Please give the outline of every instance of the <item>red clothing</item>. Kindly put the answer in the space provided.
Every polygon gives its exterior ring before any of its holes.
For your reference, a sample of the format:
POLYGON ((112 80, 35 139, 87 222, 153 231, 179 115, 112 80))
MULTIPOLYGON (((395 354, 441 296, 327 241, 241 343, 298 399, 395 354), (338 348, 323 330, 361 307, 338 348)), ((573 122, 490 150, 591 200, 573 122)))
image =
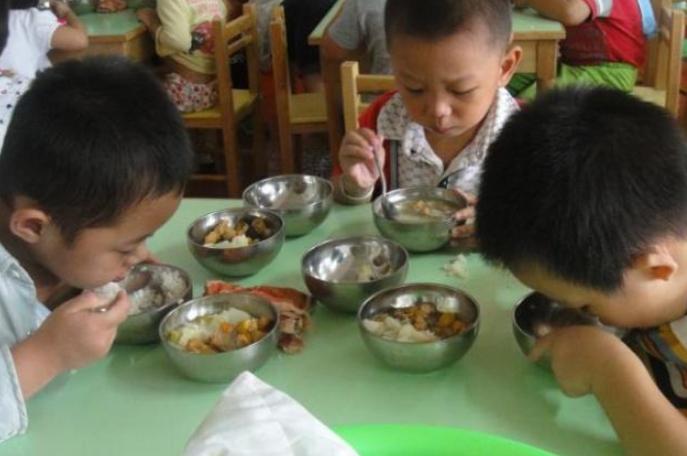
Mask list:
POLYGON ((566 38, 561 42, 560 49, 562 62, 569 65, 593 65, 608 62, 618 62, 627 63, 639 68, 643 65, 645 56, 645 40, 642 27, 642 16, 637 0, 584 0, 591 9, 591 16, 587 21, 579 25, 566 28, 566 38))

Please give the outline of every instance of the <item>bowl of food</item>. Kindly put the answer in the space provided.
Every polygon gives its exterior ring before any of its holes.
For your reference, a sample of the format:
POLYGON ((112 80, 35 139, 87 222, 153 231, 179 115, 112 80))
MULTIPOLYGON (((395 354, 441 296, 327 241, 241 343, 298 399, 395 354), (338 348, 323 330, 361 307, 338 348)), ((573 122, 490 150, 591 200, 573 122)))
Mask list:
POLYGON ((480 311, 478 303, 466 293, 458 289, 440 284, 420 283, 404 285, 383 290, 370 297, 359 310, 358 315, 359 328, 363 341, 371 353, 385 364, 391 367, 410 372, 428 372, 449 366, 464 356, 472 345, 478 333, 480 321, 480 311))
POLYGON ((159 327, 159 335, 166 353, 174 365, 186 376, 192 379, 207 382, 229 382, 244 370, 255 371, 265 363, 276 349, 278 336, 279 312, 266 298, 243 292, 207 296, 192 300, 176 308, 163 319, 159 327))
MULTIPOLYGON (((512 314, 512 330, 517 343, 522 352, 527 356, 531 351, 537 340, 558 328, 577 325, 593 325, 619 336, 623 336, 623 330, 602 324, 595 316, 577 309, 569 308, 538 292, 532 292, 523 298, 515 307, 512 314)), ((542 357, 537 363, 548 368, 549 364, 548 359, 542 357)))
POLYGON ((306 285, 312 296, 326 306, 334 310, 355 313, 367 297, 380 290, 403 283, 407 273, 409 258, 407 251, 396 242, 377 236, 358 236, 328 240, 317 245, 304 254, 301 263, 301 270, 306 285))
POLYGON ((376 198, 372 204, 373 219, 376 226, 382 235, 399 243, 412 252, 426 252, 438 249, 445 245, 451 237, 451 230, 456 224, 453 217, 455 213, 466 206, 466 200, 457 193, 447 189, 434 187, 414 187, 393 190, 376 198))
POLYGON ((333 198, 333 187, 330 181, 316 176, 295 174, 270 177, 254 183, 243 192, 243 201, 247 206, 271 210, 280 215, 284 221, 286 236, 300 236, 308 233, 323 222, 331 209, 333 198))
POLYGON ((201 265, 211 271, 222 275, 240 277, 254 274, 271 262, 278 254, 283 245, 285 237, 284 224, 280 216, 270 211, 256 208, 235 208, 209 213, 194 221, 187 230, 187 243, 191 252, 201 265))
POLYGON ((115 342, 125 344, 145 344, 159 341, 158 328, 160 322, 165 315, 179 305, 192 298, 193 286, 190 276, 183 270, 175 266, 160 264, 139 264, 131 269, 125 278, 117 286, 126 290, 133 284, 135 288, 128 293, 130 304, 129 314, 126 320, 119 326, 115 342), (134 285, 137 281, 141 286, 134 285))

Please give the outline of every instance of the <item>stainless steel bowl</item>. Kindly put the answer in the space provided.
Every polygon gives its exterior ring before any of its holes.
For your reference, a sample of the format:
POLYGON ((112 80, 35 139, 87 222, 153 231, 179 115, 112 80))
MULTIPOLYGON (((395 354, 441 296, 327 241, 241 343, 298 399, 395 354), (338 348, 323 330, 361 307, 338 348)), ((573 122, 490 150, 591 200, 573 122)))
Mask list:
MULTIPOLYGON (((574 309, 566 307, 542 294, 537 292, 533 292, 524 297, 515 307, 512 314, 512 330, 517 343, 523 353, 528 356, 537 340, 547 332, 556 328, 575 325, 592 325, 597 326, 622 338, 625 333, 622 329, 604 325, 593 315, 574 309)), ((541 357, 537 364, 549 368, 549 360, 541 357)))
POLYGON ((199 218, 190 225, 187 231, 187 244, 191 252, 201 265, 211 271, 222 275, 240 277, 254 274, 271 262, 277 256, 283 245, 285 237, 283 221, 278 215, 268 210, 253 208, 235 208, 209 213, 199 218), (254 218, 262 218, 273 233, 270 237, 247 247, 227 248, 208 246, 203 245, 204 236, 223 220, 233 225, 242 220, 249 221, 254 218))
POLYGON ((377 236, 359 236, 325 241, 310 249, 302 258, 301 269, 306 286, 314 297, 333 310, 355 313, 366 298, 379 290, 400 284, 404 281, 407 273, 409 256, 406 250, 397 243, 377 236))
MULTIPOLYGON (((148 289, 164 294, 164 300, 162 305, 147 308, 138 313, 130 314, 124 322, 119 326, 115 342, 122 344, 145 344, 159 341, 158 327, 160 322, 166 314, 182 303, 192 298, 193 286, 192 281, 188 273, 181 269, 172 265, 156 264, 140 264, 131 269, 124 282, 134 280, 137 275, 150 273, 150 280, 144 288, 132 294, 145 293, 148 289), (177 272, 184 283, 178 290, 164 285, 168 283, 163 276, 167 272, 177 272)), ((120 285, 125 286, 125 282, 120 285)))
POLYGON ((358 315, 359 328, 363 341, 372 354, 388 366, 411 372, 428 372, 451 365, 465 355, 472 345, 477 336, 480 322, 480 311, 478 303, 466 293, 458 289, 444 285, 425 283, 403 285, 395 288, 383 290, 370 297, 359 310, 358 315), (363 320, 370 318, 386 309, 409 307, 419 302, 432 302, 438 305, 445 306, 458 314, 461 320, 467 323, 465 330, 457 335, 435 341, 418 343, 412 342, 401 342, 385 339, 368 331, 363 324, 363 320))
POLYGON ((278 333, 279 314, 276 308, 266 299, 249 293, 231 293, 202 297, 188 302, 176 308, 164 318, 159 327, 159 335, 166 353, 174 365, 186 376, 192 379, 201 381, 226 383, 231 381, 244 370, 255 371, 265 363, 276 349, 278 333), (212 354, 199 354, 189 352, 168 340, 168 332, 201 316, 219 313, 230 308, 242 310, 255 317, 266 316, 273 320, 273 327, 262 339, 247 346, 227 352, 212 354))
POLYGON ((271 210, 279 214, 283 219, 285 224, 286 236, 300 236, 308 233, 323 222, 330 210, 333 199, 333 187, 330 181, 312 175, 282 175, 267 178, 252 184, 243 192, 243 200, 246 205, 271 210))
POLYGON ((420 222, 403 220, 396 218, 388 218, 382 208, 382 198, 386 198, 392 207, 396 207, 409 201, 428 200, 439 200, 455 207, 455 212, 465 207, 466 203, 465 199, 453 191, 442 188, 430 187, 413 187, 399 189, 389 192, 385 195, 381 195, 374 200, 372 204, 373 219, 378 229, 383 236, 395 240, 410 251, 419 252, 426 252, 438 249, 445 245, 451 237, 451 230, 455 225, 453 218, 437 219, 420 222))

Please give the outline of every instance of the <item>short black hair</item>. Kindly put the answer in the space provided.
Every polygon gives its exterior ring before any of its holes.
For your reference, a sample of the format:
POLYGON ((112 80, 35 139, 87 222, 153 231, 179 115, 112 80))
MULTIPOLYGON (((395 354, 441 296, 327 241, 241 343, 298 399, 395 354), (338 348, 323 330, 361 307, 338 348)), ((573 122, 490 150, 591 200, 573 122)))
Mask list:
POLYGON ((384 18, 387 47, 391 49, 393 38, 398 35, 405 35, 433 41, 441 39, 474 26, 477 21, 481 22, 485 29, 489 31, 491 43, 505 49, 511 38, 512 21, 511 16, 512 9, 510 0, 387 0, 385 7, 385 14, 384 18))
POLYGON ((571 88, 550 91, 511 118, 491 147, 484 164, 476 216, 477 235, 484 258, 513 269, 525 264, 533 264, 566 281, 605 292, 611 292, 623 286, 623 271, 632 265, 636 256, 646 252, 651 243, 665 236, 684 236, 687 225, 687 148, 679 127, 664 109, 622 92, 606 88, 571 88))
POLYGON ((152 73, 142 65, 118 57, 96 57, 78 61, 67 61, 38 74, 30 88, 19 100, 10 121, 0 156, 0 198, 10 206, 18 195, 29 197, 51 216, 67 240, 73 241, 81 229, 112 224, 122 212, 146 197, 157 197, 172 192, 182 193, 192 167, 192 151, 187 134, 178 111, 152 73))

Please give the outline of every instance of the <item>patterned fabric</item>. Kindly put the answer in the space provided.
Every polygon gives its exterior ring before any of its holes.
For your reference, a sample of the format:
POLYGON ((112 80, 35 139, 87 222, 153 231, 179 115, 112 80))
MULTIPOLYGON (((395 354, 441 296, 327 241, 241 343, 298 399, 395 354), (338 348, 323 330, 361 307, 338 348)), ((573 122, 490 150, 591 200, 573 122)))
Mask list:
POLYGON ((642 358, 652 374, 657 385, 674 406, 683 410, 687 410, 687 316, 675 321, 647 330, 637 330, 631 333, 629 342, 642 358))
POLYGON ((13 257, 0 244, 0 442, 26 431, 28 424, 28 419, 26 407, 10 350, 13 346, 27 337, 41 325, 43 321, 50 313, 48 309, 37 300, 34 284, 29 275, 13 257))
POLYGON ((165 76, 164 87, 174 103, 181 112, 193 112, 205 110, 213 106, 217 103, 217 82, 215 81, 206 84, 202 83, 195 83, 187 80, 176 73, 170 73, 165 76))
POLYGON ((4 137, 14 109, 19 98, 30 86, 31 79, 19 76, 10 71, 0 71, 0 150, 4 141, 4 137))
POLYGON ((458 154, 445 169, 442 161, 435 153, 427 141, 423 127, 410 119, 401 98, 398 93, 392 96, 381 110, 377 120, 377 132, 398 146, 392 148, 391 163, 396 162, 396 166, 392 167, 390 179, 394 187, 431 186, 457 187, 466 192, 477 194, 481 173, 481 168, 489 146, 494 140, 508 118, 518 110, 518 106, 507 90, 502 88, 498 91, 494 102, 473 140, 458 154), (392 149, 396 150, 395 157, 392 149))

